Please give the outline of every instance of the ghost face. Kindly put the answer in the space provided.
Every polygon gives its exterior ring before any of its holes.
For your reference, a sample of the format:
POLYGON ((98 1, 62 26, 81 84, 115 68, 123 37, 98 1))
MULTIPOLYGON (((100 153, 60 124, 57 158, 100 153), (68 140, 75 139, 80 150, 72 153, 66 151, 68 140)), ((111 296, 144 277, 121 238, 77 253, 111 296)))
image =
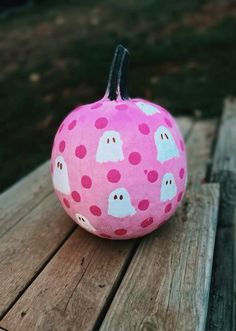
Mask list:
POLYGON ((120 218, 121 218, 134 215, 136 212, 135 208, 132 206, 130 197, 128 191, 124 188, 118 188, 110 193, 108 201, 108 214, 115 217, 120 218))
POLYGON ((70 194, 71 190, 70 189, 68 174, 67 166, 63 157, 62 156, 58 156, 55 160, 55 162, 53 174, 53 182, 54 188, 62 193, 66 194, 70 194))
POLYGON ((162 163, 175 157, 179 157, 179 152, 173 137, 169 129, 164 126, 160 126, 155 133, 154 137, 157 150, 157 160, 161 162, 162 163))
POLYGON ((177 189, 174 177, 172 173, 166 173, 163 177, 162 181, 161 190, 161 195, 160 200, 164 202, 168 200, 172 200, 176 195, 177 193, 177 189))
POLYGON ((160 113, 160 110, 156 107, 155 107, 150 104, 142 102, 136 102, 136 106, 143 112, 147 115, 149 116, 157 113, 160 113))
POLYGON ((103 134, 99 141, 99 142, 96 155, 96 161, 100 163, 109 162, 117 162, 123 160, 124 160, 123 152, 122 149, 122 145, 123 143, 118 132, 114 131, 107 131, 103 133, 103 134))
POLYGON ((82 215, 78 213, 75 214, 77 222, 82 228, 83 228, 88 231, 93 233, 95 232, 95 228, 91 225, 88 219, 82 215))

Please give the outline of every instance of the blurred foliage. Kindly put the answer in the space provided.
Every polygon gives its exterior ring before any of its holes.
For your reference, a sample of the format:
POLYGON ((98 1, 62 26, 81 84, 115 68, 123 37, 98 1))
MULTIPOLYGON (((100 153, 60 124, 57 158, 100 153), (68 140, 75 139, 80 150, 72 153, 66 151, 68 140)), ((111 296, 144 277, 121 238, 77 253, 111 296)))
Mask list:
POLYGON ((79 104, 91 102, 102 97, 104 93, 109 68, 115 46, 120 42, 130 50, 131 56, 129 89, 131 97, 140 96, 161 104, 175 114, 193 115, 198 111, 203 117, 220 116, 223 98, 228 95, 236 95, 235 73, 236 61, 236 6, 234 1, 176 0, 163 1, 159 0, 110 0, 96 1, 56 0, 52 2, 44 0, 37 0, 32 8, 0 20, 0 92, 1 103, 0 134, 2 143, 0 150, 1 167, 0 180, 0 190, 5 188, 49 157, 52 139, 59 124, 69 111, 79 104))

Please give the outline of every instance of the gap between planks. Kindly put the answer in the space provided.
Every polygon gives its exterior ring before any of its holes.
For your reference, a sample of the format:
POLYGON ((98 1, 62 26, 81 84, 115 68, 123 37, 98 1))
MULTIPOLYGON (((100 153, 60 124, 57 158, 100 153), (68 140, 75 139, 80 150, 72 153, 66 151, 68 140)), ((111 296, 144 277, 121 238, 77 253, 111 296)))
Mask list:
MULTIPOLYGON (((3 322, 7 320, 7 318, 11 315, 13 311, 21 311, 20 306, 19 306, 24 298, 28 297, 28 301, 30 296, 34 297, 34 291, 37 291, 37 286, 35 290, 35 287, 38 281, 40 281, 41 277, 43 277, 43 281, 41 280, 42 284, 40 285, 41 291, 40 289, 40 293, 44 292, 44 289, 47 293, 49 288, 45 287, 47 282, 51 283, 51 277, 49 280, 47 277, 47 271, 50 266, 54 264, 55 259, 64 249, 67 245, 70 245, 70 241, 74 241, 70 238, 74 238, 74 236, 80 238, 79 245, 76 250, 76 247, 72 245, 72 253, 74 250, 74 254, 81 250, 78 248, 80 247, 82 239, 85 236, 84 231, 80 229, 76 230, 77 235, 73 234, 66 242, 63 246, 55 256, 49 263, 28 289, 17 302, 12 309, 8 313, 3 320, 3 322), (45 284, 45 280, 47 280, 46 282, 45 284), (82 234, 79 233, 82 232, 82 234), (45 275, 46 272, 46 277, 45 275)), ((127 258, 127 252, 129 252, 131 248, 130 247, 126 248, 126 253, 122 253, 125 255, 125 260, 123 255, 121 259, 122 263, 117 265, 114 271, 109 268, 110 272, 112 276, 111 278, 107 278, 106 276, 107 284, 98 284, 98 286, 101 285, 101 289, 104 288, 104 295, 99 296, 99 298, 101 298, 99 307, 95 314, 93 310, 91 309, 93 311, 93 315, 96 319, 97 313, 99 317, 99 312, 101 312, 102 308, 107 301, 107 298, 111 292, 111 290, 113 287, 114 281, 120 277, 116 278, 117 274, 119 275, 119 270, 123 269, 124 262, 127 258)), ((65 298, 69 292, 71 296, 71 291, 73 287, 74 286, 75 286, 75 290, 78 295, 78 293, 76 285, 77 284, 72 281, 72 285, 67 284, 67 289, 65 294, 65 298)), ((86 260, 84 256, 82 258, 80 255, 76 254, 77 255, 73 258, 76 259, 76 266, 80 263, 85 263, 85 259, 86 260), (80 260, 81 257, 81 261, 80 260)), ((88 299, 88 292, 87 294, 82 292, 82 289, 79 293, 82 296, 80 302, 84 302, 83 301, 88 299)), ((83 277, 82 276, 83 282, 88 282, 89 278, 89 273, 87 270, 83 277)), ((111 259, 113 259, 118 255, 119 257, 119 250, 117 247, 117 251, 113 252, 112 256, 111 254, 111 259)), ((54 310, 58 311, 57 310, 57 305, 55 305, 55 309, 50 313, 49 311, 49 319, 50 321, 50 316, 53 317, 54 311, 54 310)), ((105 259, 103 266, 103 267, 106 271, 107 266, 106 263, 111 260, 109 260, 105 259)), ((97 275, 96 268, 92 273, 94 278, 94 272, 95 274, 97 279, 100 280, 99 275, 97 275)), ((94 238, 92 239, 90 238, 91 236, 87 234, 86 235, 89 236, 90 240, 98 242, 99 238, 92 237, 94 238)), ((201 135, 204 135, 206 140, 208 132, 205 132, 205 136, 203 131, 202 131, 200 129, 201 135)), ((88 302, 86 306, 88 307, 92 307, 92 303, 88 302)), ((93 250, 97 250, 100 248, 96 245, 92 247, 95 249, 93 250)), ((99 263, 101 259, 101 251, 99 251, 100 253, 98 259, 99 263)), ((73 297, 74 297, 73 293, 76 293, 72 291, 72 296, 71 300, 74 301, 73 297)), ((96 262, 95 260, 89 268, 92 268, 95 262, 96 262)), ((202 125, 205 126, 205 130, 207 127, 204 121, 202 125)), ((206 165, 203 161, 203 166, 205 170, 206 166, 206 165)), ((56 269, 61 267, 59 267, 62 263, 59 263, 56 269)), ((103 245, 105 245, 106 241, 102 240, 103 245)), ((89 291, 90 295, 94 295, 92 294, 94 293, 89 291)), ((58 316, 58 323, 60 323, 60 319, 58 316)), ((96 286, 97 282, 94 287, 94 289, 98 288, 96 286)), ((46 300, 44 296, 41 300, 46 300)), ((42 301, 42 305, 45 304, 45 303, 46 302, 42 301)), ((102 252, 107 250, 103 248, 102 252)), ((77 288, 81 289, 79 285, 79 283, 77 288)), ((86 286, 82 287, 84 288, 86 292, 86 286)), ((53 322, 50 323, 56 323, 55 319, 53 322)), ((24 318, 25 322, 28 319, 24 318)), ((197 131, 199 131, 199 127, 198 126, 197 131)), ((122 243, 122 248, 124 245, 124 243, 122 243)), ((196 150, 198 150, 199 146, 195 146, 198 147, 196 150)), ((91 320, 90 316, 89 315, 89 320, 91 320)), ((87 243, 89 243, 89 240, 87 240, 87 243)), ((57 273, 58 278, 60 278, 58 274, 57 273)), ((51 302, 51 306, 53 307, 53 305, 51 302)), ((70 319, 73 316, 69 316, 70 319)), ((53 284, 54 282, 56 280, 53 280, 53 284)), ((54 294, 51 296, 54 297, 54 294)), ((190 136, 190 140, 191 142, 191 138, 190 136)), ((210 150, 209 148, 209 152, 210 154, 210 150)), ((77 270, 76 268, 77 272, 80 272, 77 270)), ((76 276, 76 280, 78 279, 76 276)), ((57 313, 54 314, 58 315, 57 313)), ((128 245, 127 242, 126 245, 128 245)), ((202 157, 203 159, 203 154, 202 157)), ((112 246, 113 247, 114 243, 112 246)), ((60 308, 59 311, 60 313, 60 308)))

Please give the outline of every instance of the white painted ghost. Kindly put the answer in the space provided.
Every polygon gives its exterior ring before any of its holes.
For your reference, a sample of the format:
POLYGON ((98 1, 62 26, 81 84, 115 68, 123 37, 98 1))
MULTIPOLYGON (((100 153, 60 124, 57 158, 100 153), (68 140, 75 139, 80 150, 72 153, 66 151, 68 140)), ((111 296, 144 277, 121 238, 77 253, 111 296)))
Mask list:
POLYGON ((110 193, 108 200, 108 214, 112 216, 120 218, 134 215, 136 212, 135 208, 132 206, 130 197, 128 191, 124 188, 118 188, 110 193))
POLYGON ((94 228, 86 217, 78 213, 75 214, 77 222, 81 227, 90 232, 94 232, 93 233, 96 231, 95 228, 94 228))
POLYGON ((66 162, 62 156, 58 156, 55 160, 55 162, 53 174, 53 182, 54 188, 62 193, 66 194, 70 194, 71 191, 70 188, 68 173, 66 162))
POLYGON ((173 137, 169 129, 164 126, 161 126, 156 130, 154 138, 157 150, 157 160, 161 162, 162 163, 175 157, 179 157, 179 151, 177 147, 173 137))
POLYGON ((177 189, 174 177, 172 173, 166 173, 163 177, 162 181, 161 190, 161 195, 160 200, 164 202, 168 200, 172 200, 176 195, 177 193, 177 189))
POLYGON ((150 104, 143 102, 136 102, 136 106, 143 112, 147 115, 149 116, 150 115, 157 114, 155 113, 160 113, 160 110, 156 107, 150 104))
POLYGON ((123 143, 120 137, 120 134, 116 131, 111 131, 105 131, 101 137, 99 141, 99 142, 96 154, 96 161, 100 163, 109 162, 109 161, 114 162, 120 161, 125 159, 124 158, 122 148, 123 143))

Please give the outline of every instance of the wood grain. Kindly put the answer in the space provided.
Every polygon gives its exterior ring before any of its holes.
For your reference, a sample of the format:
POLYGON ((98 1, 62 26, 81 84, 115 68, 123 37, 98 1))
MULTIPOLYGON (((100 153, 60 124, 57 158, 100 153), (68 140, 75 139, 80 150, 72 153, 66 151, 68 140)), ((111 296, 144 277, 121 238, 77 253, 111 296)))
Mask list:
POLYGON ((109 294, 116 285, 132 253, 132 249, 136 244, 135 240, 123 241, 125 242, 104 240, 91 235, 78 227, 77 229, 61 248, 56 255, 51 261, 1 322, 1 326, 7 329, 14 330, 84 330, 92 330, 96 321, 96 316, 98 316, 103 308, 104 302, 107 301, 109 294))
POLYGON ((221 190, 220 194, 221 196, 219 216, 219 226, 217 232, 213 269, 213 273, 210 296, 208 317, 207 330, 212 331, 229 331, 233 330, 233 320, 235 319, 234 302, 234 280, 235 274, 233 266, 235 262, 236 256, 234 251, 235 247, 235 231, 236 221, 234 216, 236 209, 236 150, 236 99, 228 99, 225 101, 219 133, 219 136, 216 145, 211 176, 211 181, 220 183, 221 190))
POLYGON ((205 326, 214 246, 218 207, 219 189, 218 184, 205 184, 198 188, 193 188, 188 193, 183 206, 173 218, 160 229, 142 241, 129 267, 102 325, 100 330, 176 330, 195 330, 205 330, 205 326))
POLYGON ((48 161, 42 165, 35 170, 6 191, 0 195, 0 238, 10 229, 18 222, 28 213, 33 209, 52 191, 52 187, 50 177, 49 163, 48 161))
POLYGON ((28 214, 4 236, 0 239, 0 317, 4 314, 44 265, 53 254, 75 226, 74 222, 69 219, 64 212, 53 194, 52 194, 40 204, 32 211, 28 214))

